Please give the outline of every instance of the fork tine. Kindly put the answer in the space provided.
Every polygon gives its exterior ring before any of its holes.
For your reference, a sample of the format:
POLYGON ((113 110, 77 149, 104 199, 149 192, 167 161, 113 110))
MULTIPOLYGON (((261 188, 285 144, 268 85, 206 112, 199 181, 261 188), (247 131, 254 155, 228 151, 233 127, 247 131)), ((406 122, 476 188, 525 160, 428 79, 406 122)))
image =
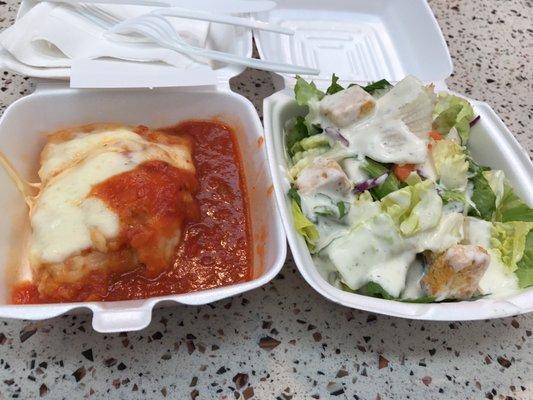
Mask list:
POLYGON ((171 41, 176 42, 178 38, 176 33, 172 26, 163 18, 158 18, 154 19, 148 18, 144 20, 143 19, 143 23, 149 26, 154 30, 159 33, 161 37, 171 41), (166 23, 162 23, 163 20, 166 23))

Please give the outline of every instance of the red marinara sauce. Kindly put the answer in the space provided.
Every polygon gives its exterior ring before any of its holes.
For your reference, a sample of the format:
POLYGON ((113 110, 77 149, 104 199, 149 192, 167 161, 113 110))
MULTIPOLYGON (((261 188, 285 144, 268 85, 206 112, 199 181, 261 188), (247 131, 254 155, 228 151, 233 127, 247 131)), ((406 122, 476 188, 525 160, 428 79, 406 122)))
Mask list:
MULTIPOLYGON (((158 221, 157 229, 146 234, 133 230, 128 233, 136 245, 149 247, 156 235, 175 229, 174 217, 184 220, 181 240, 175 251, 172 264, 168 269, 154 277, 141 265, 126 273, 117 273, 106 276, 99 274, 87 277, 86 284, 79 287, 78 294, 69 301, 97 300, 110 301, 136 299, 190 292, 227 285, 250 280, 252 276, 252 242, 247 195, 237 139, 233 130, 228 126, 216 121, 198 121, 193 120, 183 122, 173 127, 157 130, 164 133, 189 136, 193 142, 193 158, 196 169, 196 182, 186 178, 187 184, 194 188, 195 203, 189 211, 176 215, 177 209, 163 197, 150 196, 161 204, 153 204, 145 210, 149 213, 156 211, 158 221)), ((131 183, 123 181, 128 175, 124 174, 97 194, 101 196, 109 195, 108 205, 117 211, 120 206, 127 208, 129 203, 138 207, 134 196, 105 193, 131 183)), ((34 284, 24 282, 13 288, 12 302, 18 304, 45 303, 58 300, 40 297, 34 284)), ((153 185, 160 188, 172 174, 159 174, 164 167, 156 162, 148 165, 135 182, 139 187, 153 185)), ((155 254, 155 263, 160 262, 155 254)), ((118 212, 122 219, 124 213, 118 212)), ((151 253, 145 252, 149 258, 151 253)), ((171 194, 170 199, 177 194, 171 194)))

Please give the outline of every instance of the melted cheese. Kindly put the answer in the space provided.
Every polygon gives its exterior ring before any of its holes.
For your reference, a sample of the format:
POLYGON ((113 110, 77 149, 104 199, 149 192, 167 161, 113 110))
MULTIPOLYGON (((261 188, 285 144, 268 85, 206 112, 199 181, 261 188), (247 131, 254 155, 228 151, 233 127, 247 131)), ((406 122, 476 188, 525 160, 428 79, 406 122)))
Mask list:
POLYGON ((112 130, 74 135, 73 139, 58 143, 49 143, 43 152, 42 166, 39 173, 45 185, 36 199, 30 218, 32 229, 31 249, 30 251, 32 263, 53 263, 62 262, 70 256, 92 247, 95 230, 107 239, 112 239, 118 235, 120 229, 118 216, 99 199, 88 196, 93 186, 113 176, 133 169, 141 163, 151 160, 161 160, 179 168, 194 169, 188 147, 183 145, 175 144, 170 145, 152 142, 125 127, 112 130))
POLYGON ((149 151, 152 155, 148 159, 160 159, 171 158, 175 166, 186 169, 192 169, 192 163, 186 161, 190 161, 190 156, 184 148, 180 146, 174 146, 170 147, 166 145, 148 141, 140 135, 127 128, 117 127, 118 128, 91 133, 80 133, 75 135, 72 139, 56 143, 49 143, 43 151, 43 162, 39 171, 39 177, 44 181, 65 169, 74 165, 95 152, 110 152, 114 151, 125 152, 144 152, 149 151))

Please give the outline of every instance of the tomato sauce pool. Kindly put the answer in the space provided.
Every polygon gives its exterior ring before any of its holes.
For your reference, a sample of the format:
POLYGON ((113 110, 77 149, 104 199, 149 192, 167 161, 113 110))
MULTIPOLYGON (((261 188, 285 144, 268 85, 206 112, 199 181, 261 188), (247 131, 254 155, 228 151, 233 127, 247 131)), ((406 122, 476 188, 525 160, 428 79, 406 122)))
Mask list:
MULTIPOLYGON (((252 240, 246 189, 238 145, 234 131, 226 125, 213 121, 198 121, 190 120, 170 128, 160 129, 159 131, 172 134, 185 134, 193 138, 193 155, 199 187, 195 197, 200 210, 200 218, 185 223, 181 241, 176 250, 173 265, 154 279, 146 277, 143 266, 129 272, 110 276, 90 276, 71 301, 96 300, 108 301, 137 299, 190 292, 227 285, 250 280, 252 276, 252 240)), ((20 304, 51 302, 55 300, 40 297, 34 284, 23 283, 13 289, 12 302, 20 304)))

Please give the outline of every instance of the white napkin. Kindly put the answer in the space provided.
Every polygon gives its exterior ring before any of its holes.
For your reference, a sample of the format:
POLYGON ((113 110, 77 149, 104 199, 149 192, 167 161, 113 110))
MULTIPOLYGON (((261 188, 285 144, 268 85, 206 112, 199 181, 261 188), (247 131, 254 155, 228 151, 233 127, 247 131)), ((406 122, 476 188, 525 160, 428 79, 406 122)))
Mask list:
MULTIPOLYGON (((71 65, 73 59, 94 59, 108 57, 131 61, 162 62, 181 68, 190 68, 199 62, 186 56, 150 43, 109 41, 103 35, 107 27, 113 24, 105 18, 99 19, 89 18, 72 6, 62 4, 42 2, 38 4, 13 25, 0 33, 0 46, 9 53, 11 68, 19 66, 23 70, 35 70, 45 77, 49 68, 51 77, 62 72, 71 65)), ((205 46, 210 23, 176 18, 169 20, 186 41, 197 46, 205 46)), ((121 5, 90 5, 119 20, 122 20, 150 12, 154 7, 121 5)))

